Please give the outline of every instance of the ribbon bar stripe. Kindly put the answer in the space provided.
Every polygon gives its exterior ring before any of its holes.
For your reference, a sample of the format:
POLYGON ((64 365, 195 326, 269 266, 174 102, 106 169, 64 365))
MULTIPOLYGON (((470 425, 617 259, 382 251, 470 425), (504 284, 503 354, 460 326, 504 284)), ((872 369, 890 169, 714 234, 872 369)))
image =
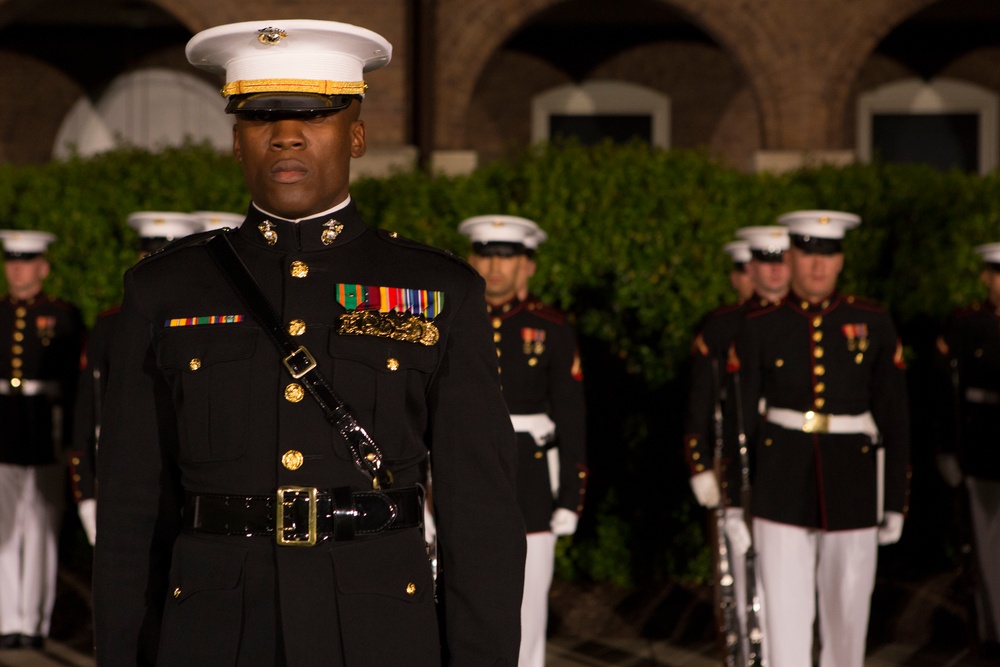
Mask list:
POLYGON ((439 314, 444 304, 444 292, 436 291, 380 286, 366 286, 358 284, 338 284, 336 288, 337 300, 347 311, 375 311, 383 313, 396 312, 424 316, 430 321, 439 314))
POLYGON ((165 323, 165 327, 175 327, 194 326, 216 324, 226 324, 243 322, 244 315, 217 315, 215 316, 206 316, 168 319, 165 323))

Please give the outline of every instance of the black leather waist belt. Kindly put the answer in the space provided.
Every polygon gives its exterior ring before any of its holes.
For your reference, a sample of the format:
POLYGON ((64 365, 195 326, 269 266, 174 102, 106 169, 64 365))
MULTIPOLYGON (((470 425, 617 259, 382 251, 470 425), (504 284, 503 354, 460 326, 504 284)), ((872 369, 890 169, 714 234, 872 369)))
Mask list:
POLYGON ((347 487, 321 491, 313 487, 279 487, 275 496, 247 496, 187 493, 184 514, 185 529, 212 534, 274 537, 281 546, 311 546, 326 540, 351 540, 357 535, 377 534, 385 531, 422 526, 423 515, 423 488, 416 486, 381 491, 357 492, 347 487))

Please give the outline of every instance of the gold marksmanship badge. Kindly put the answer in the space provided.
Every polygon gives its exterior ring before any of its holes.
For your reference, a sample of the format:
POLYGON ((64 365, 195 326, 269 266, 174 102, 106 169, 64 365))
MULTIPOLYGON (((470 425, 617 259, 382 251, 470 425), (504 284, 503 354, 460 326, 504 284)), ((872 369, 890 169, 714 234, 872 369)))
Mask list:
POLYGON ((388 338, 402 341, 419 343, 426 346, 432 346, 438 342, 441 333, 433 323, 419 316, 407 313, 370 311, 353 311, 340 316, 340 327, 338 333, 342 335, 367 335, 388 338))

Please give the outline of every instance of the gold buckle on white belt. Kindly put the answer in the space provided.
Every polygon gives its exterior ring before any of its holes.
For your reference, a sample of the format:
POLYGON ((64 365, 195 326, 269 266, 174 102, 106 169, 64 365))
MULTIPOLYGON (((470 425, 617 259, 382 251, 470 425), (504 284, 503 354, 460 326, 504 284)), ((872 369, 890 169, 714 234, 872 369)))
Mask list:
POLYGON ((802 431, 808 433, 829 433, 830 415, 822 413, 818 413, 813 411, 807 411, 803 413, 804 421, 802 431))

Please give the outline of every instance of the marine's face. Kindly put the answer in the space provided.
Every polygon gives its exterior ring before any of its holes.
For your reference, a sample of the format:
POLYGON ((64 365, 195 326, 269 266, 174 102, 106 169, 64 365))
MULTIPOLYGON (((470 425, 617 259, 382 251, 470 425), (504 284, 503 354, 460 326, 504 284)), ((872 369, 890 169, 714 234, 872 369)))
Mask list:
POLYGON ((752 278, 755 290, 760 295, 772 300, 783 298, 787 292, 790 276, 788 253, 786 251, 781 262, 765 262, 753 260, 748 264, 748 270, 752 278))
POLYGON ((304 218, 326 210, 345 200, 348 195, 350 159, 363 156, 366 149, 364 123, 359 120, 360 102, 355 101, 343 111, 306 117, 293 116, 238 114, 234 128, 234 156, 242 165, 246 184, 255 203, 266 211, 290 219, 304 218))
POLYGON ((24 299, 34 296, 41 291, 43 282, 50 272, 50 265, 44 257, 39 256, 31 259, 7 259, 4 264, 5 273, 10 294, 17 298, 24 299))
POLYGON ((509 301, 517 295, 519 288, 527 284, 522 278, 527 270, 527 259, 526 255, 502 256, 483 256, 474 254, 469 259, 470 264, 479 272, 486 282, 485 300, 492 305, 500 305, 509 301))
POLYGON ((791 259, 791 281, 792 287, 797 295, 813 303, 817 303, 827 297, 834 292, 839 274, 843 266, 844 253, 828 254, 818 254, 808 253, 794 246, 788 253, 791 259))

